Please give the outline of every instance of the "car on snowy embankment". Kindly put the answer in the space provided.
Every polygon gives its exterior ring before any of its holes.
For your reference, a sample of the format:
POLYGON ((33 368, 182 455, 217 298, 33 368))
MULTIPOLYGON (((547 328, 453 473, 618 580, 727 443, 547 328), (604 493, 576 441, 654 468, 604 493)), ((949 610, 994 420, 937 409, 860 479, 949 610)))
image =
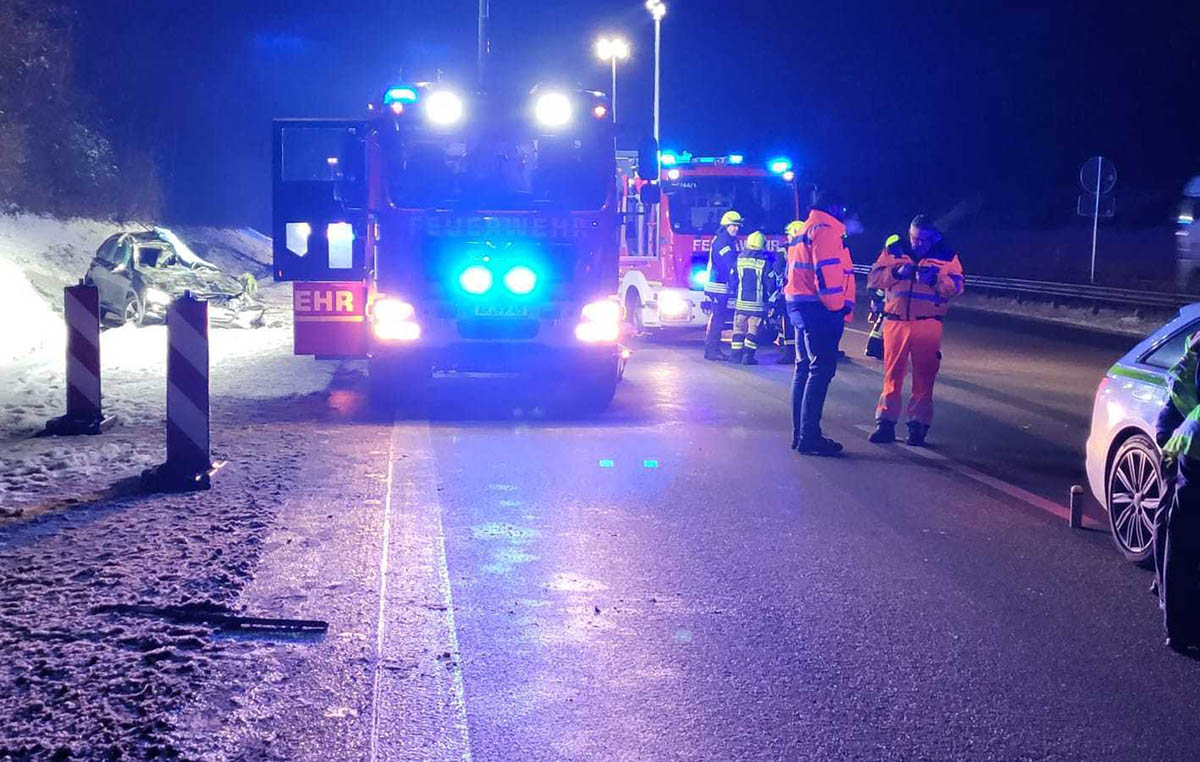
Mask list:
POLYGON ((85 277, 85 284, 97 286, 102 314, 109 323, 139 325, 164 321, 168 304, 188 291, 196 298, 208 302, 210 322, 215 325, 235 327, 254 327, 262 323, 264 308, 257 298, 257 282, 250 273, 235 278, 197 255, 172 232, 163 227, 143 232, 125 232, 110 236, 98 249, 85 277))
POLYGON ((1139 343, 1110 368, 1096 392, 1089 436, 1086 445, 1086 468, 1089 485, 1097 501, 1107 510, 1111 532, 1115 543, 1128 561, 1146 564, 1151 558, 1153 525, 1163 494, 1163 483, 1160 464, 1161 454, 1155 442, 1155 422, 1167 396, 1166 376, 1169 370, 1182 356, 1188 337, 1200 330, 1200 303, 1185 306, 1174 319, 1139 343))

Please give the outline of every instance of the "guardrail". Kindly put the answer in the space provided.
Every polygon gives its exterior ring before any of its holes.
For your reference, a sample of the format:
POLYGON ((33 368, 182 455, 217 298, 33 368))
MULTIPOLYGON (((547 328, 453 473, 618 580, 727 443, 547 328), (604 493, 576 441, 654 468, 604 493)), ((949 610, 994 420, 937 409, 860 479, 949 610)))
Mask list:
MULTIPOLYGON (((967 284, 970 291, 982 290, 1017 295, 1027 295, 1081 301, 1176 310, 1185 305, 1200 302, 1200 296, 1195 295, 1125 289, 1092 285, 967 275, 967 284)), ((871 266, 855 264, 854 268, 855 274, 866 275, 871 266)))

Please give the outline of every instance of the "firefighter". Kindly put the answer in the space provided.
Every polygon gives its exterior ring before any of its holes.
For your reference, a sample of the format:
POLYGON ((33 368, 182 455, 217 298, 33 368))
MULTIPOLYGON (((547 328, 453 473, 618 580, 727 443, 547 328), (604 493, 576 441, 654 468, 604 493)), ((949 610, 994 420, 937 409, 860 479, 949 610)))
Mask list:
POLYGON ((731 358, 721 350, 720 343, 725 323, 730 319, 730 309, 731 283, 737 255, 737 236, 744 220, 738 212, 732 210, 725 213, 720 220, 721 228, 712 242, 707 267, 707 280, 704 291, 709 301, 710 310, 706 333, 704 358, 708 360, 723 361, 731 358))
POLYGON ((950 300, 964 292, 964 275, 959 259, 926 215, 918 215, 909 226, 907 249, 898 240, 883 249, 868 278, 868 287, 885 291, 883 340, 884 362, 883 388, 876 412, 876 428, 868 440, 876 444, 895 441, 895 427, 901 413, 901 398, 908 362, 912 363, 912 390, 907 411, 908 445, 923 446, 933 417, 933 385, 941 363, 940 347, 944 320, 950 300))
POLYGON ((768 298, 774 290, 774 272, 768 263, 765 234, 757 230, 747 237, 744 251, 736 258, 732 346, 732 361, 747 365, 756 365, 757 336, 761 323, 765 318, 768 298))
POLYGON ((1196 581, 1196 570, 1200 560, 1200 436, 1200 331, 1190 338, 1182 358, 1168 373, 1168 396, 1156 423, 1156 439, 1163 452, 1162 472, 1167 485, 1155 520, 1154 537, 1155 588, 1163 611, 1167 646, 1181 652, 1200 645, 1200 606, 1196 581))
POLYGON ((792 448, 803 454, 831 456, 839 454, 843 448, 841 444, 822 435, 821 420, 826 394, 837 369, 838 345, 844 329, 844 318, 850 307, 847 303, 847 272, 852 272, 852 265, 844 239, 844 208, 832 192, 825 190, 818 194, 801 236, 794 239, 788 250, 788 281, 784 291, 790 318, 795 328, 797 357, 792 393, 793 430, 792 448))

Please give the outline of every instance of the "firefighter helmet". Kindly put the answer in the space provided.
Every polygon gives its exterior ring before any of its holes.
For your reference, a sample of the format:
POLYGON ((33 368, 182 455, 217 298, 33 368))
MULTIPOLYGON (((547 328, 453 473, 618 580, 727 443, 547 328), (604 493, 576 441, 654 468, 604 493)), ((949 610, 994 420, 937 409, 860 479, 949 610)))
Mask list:
POLYGON ((805 222, 800 220, 795 220, 788 224, 785 230, 786 234, 789 238, 797 236, 801 234, 805 226, 805 222))
POLYGON ((720 225, 723 227, 730 225, 742 226, 743 222, 743 219, 739 212, 731 210, 725 213, 720 220, 720 225))
POLYGON ((765 248, 766 240, 765 235, 760 231, 755 231, 747 237, 745 246, 748 251, 760 251, 765 248))

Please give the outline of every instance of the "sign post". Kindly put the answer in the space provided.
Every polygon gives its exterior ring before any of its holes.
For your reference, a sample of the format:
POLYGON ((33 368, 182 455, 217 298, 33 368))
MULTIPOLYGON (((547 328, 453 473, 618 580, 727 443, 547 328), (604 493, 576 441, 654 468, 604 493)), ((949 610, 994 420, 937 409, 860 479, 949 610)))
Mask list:
POLYGON ((1082 216, 1092 215, 1093 221, 1090 282, 1094 283, 1097 245, 1098 219, 1102 216, 1111 218, 1115 212, 1111 197, 1104 197, 1115 185, 1117 175, 1115 167, 1112 163, 1101 156, 1095 156, 1085 162, 1080 171, 1080 182, 1086 195, 1080 197, 1076 212, 1082 216), (1089 202, 1086 206, 1091 206, 1090 211, 1085 211, 1085 202, 1089 202), (1106 207, 1101 207, 1102 197, 1106 207))

